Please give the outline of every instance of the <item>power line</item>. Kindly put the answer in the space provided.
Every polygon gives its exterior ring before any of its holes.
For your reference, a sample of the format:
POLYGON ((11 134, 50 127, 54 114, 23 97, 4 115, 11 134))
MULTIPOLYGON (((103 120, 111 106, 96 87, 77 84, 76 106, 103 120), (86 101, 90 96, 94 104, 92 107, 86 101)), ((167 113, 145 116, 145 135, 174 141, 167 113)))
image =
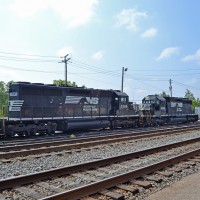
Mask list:
MULTIPOLYGON (((52 73, 59 74, 63 74, 63 72, 61 71, 50 71, 40 70, 26 69, 14 67, 4 66, 0 66, 0 68, 2 68, 10 70, 14 70, 27 71, 37 72, 44 73, 52 73)), ((82 73, 72 72, 68 72, 71 74, 97 74, 95 73, 82 73)))
POLYGON ((188 74, 168 74, 170 75, 163 74, 165 75, 161 74, 154 74, 150 75, 152 74, 146 75, 148 74, 141 74, 143 75, 139 74, 134 74, 134 76, 143 76, 141 77, 148 76, 160 76, 158 77, 163 76, 167 77, 172 76, 185 76, 192 75, 196 75, 200 74, 200 73, 190 73, 192 74, 186 73, 188 74))
POLYGON ((181 83, 177 81, 172 80, 174 81, 173 82, 177 84, 185 87, 185 86, 190 88, 194 88, 195 89, 200 90, 200 88, 193 86, 187 85, 183 83, 181 83))
MULTIPOLYGON (((55 56, 34 55, 30 54, 24 54, 9 52, 5 52, 1 51, 0 54, 0 60, 20 61, 33 62, 47 62, 58 63, 58 60, 52 59, 45 59, 48 58, 54 58, 59 59, 59 57, 55 56), (32 58, 29 58, 24 56, 28 56, 32 58)), ((90 72, 86 73, 76 73, 68 72, 71 74, 100 74, 112 76, 117 78, 121 76, 120 71, 109 70, 91 65, 88 64, 78 60, 73 59, 69 64, 75 67, 80 68, 84 70, 90 71, 90 72), (91 73, 92 70, 95 73, 91 73)), ((154 82, 163 81, 167 81, 169 80, 157 79, 148 79, 145 77, 149 76, 153 77, 160 76, 182 76, 195 75, 200 74, 200 73, 196 73, 178 74, 171 75, 161 74, 160 75, 154 73, 154 74, 150 75, 144 74, 125 74, 132 79, 154 88, 158 89, 162 91, 161 89, 157 87, 150 84, 145 83, 151 81, 156 81, 154 82)), ((27 71, 45 73, 50 73, 63 74, 63 72, 55 71, 46 71, 29 69, 25 69, 12 67, 4 66, 0 66, 1 68, 27 71)), ((187 85, 173 80, 173 82, 179 85, 197 89, 200 89, 200 88, 192 86, 187 85)), ((134 71, 150 71, 154 72, 159 71, 180 71, 180 70, 131 70, 134 71)), ((200 69, 181 69, 182 72, 183 71, 192 71, 196 70, 196 71, 200 70, 200 69)), ((111 67, 106 67, 109 68, 111 67)), ((129 68, 131 71, 130 67, 129 68)))
POLYGON ((40 59, 35 59, 23 57, 16 57, 4 56, 0 56, 0 60, 4 60, 15 61, 19 61, 34 62, 51 62, 58 63, 58 60, 54 60, 40 59))
POLYGON ((0 51, 0 54, 4 54, 15 55, 20 55, 27 56, 40 57, 47 57, 60 58, 56 56, 50 56, 46 55, 48 56, 41 55, 27 54, 16 53, 10 52, 4 52, 0 51))
MULTIPOLYGON (((130 69, 130 71, 140 71, 144 72, 148 71, 152 72, 151 71, 163 72, 161 71, 180 71, 178 72, 183 71, 197 71, 195 70, 199 71, 200 69, 200 68, 196 68, 198 69, 176 69, 178 70, 174 69, 170 69, 164 70, 166 69, 161 69, 157 70, 151 69, 147 70, 149 69, 140 70, 134 69, 130 69)), ((165 67, 170 68, 174 68, 176 67, 166 66, 165 67)), ((145 67, 152 68, 151 66, 147 66, 145 67)), ((143 66, 142 68, 144 68, 143 66)))

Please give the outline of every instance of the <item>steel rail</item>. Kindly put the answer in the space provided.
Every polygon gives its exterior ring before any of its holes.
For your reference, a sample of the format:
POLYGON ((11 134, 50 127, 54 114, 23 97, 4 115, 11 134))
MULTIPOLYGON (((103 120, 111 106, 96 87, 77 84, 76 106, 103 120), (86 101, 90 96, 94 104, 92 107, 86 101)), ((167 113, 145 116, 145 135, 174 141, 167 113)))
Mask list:
MULTIPOLYGON (((18 145, 12 146, 8 146, 4 147, 3 145, 1 146, 0 147, 0 151, 12 151, 25 149, 32 148, 38 148, 48 146, 52 146, 70 144, 87 142, 96 141, 102 139, 102 140, 111 139, 115 139, 123 137, 129 137, 133 136, 134 137, 138 135, 145 134, 159 133, 163 131, 166 132, 178 130, 183 131, 181 130, 185 131, 187 128, 188 132, 190 130, 200 129, 200 125, 191 125, 193 126, 180 127, 163 129, 153 130, 147 130, 138 132, 134 132, 132 131, 128 133, 107 135, 108 136, 101 136, 95 137, 97 136, 86 138, 77 139, 65 140, 67 139, 62 140, 42 142, 35 142, 27 144, 18 145)), ((124 131, 123 129, 122 131, 124 131)))
MULTIPOLYGON (((84 148, 88 147, 102 144, 106 144, 114 142, 120 142, 129 140, 134 139, 140 139, 145 138, 158 136, 172 134, 176 133, 180 131, 189 131, 193 130, 198 129, 200 128, 198 125, 198 127, 194 126, 196 127, 180 128, 176 129, 164 130, 164 132, 156 131, 153 132, 155 133, 149 132, 146 134, 141 134, 146 132, 141 132, 137 135, 133 135, 129 133, 128 136, 120 135, 109 137, 97 138, 92 139, 92 141, 89 139, 83 140, 73 141, 69 144, 57 146, 51 145, 53 146, 47 147, 43 147, 43 144, 40 144, 41 148, 37 149, 24 150, 20 151, 8 152, 9 153, 4 152, 0 153, 0 158, 7 159, 5 158, 10 158, 20 156, 25 156, 38 154, 45 153, 49 153, 55 151, 70 150, 76 148, 84 148)), ((33 147, 37 148, 33 145, 30 145, 33 147)), ((19 146, 14 147, 17 149, 18 147, 19 146)))
POLYGON ((192 139, 174 143, 147 149, 131 153, 121 155, 113 157, 93 161, 75 165, 66 167, 59 168, 51 170, 25 175, 14 177, 9 178, 2 180, 0 180, 0 190, 30 183, 56 177, 73 173, 80 171, 86 170, 115 163, 117 162, 121 162, 127 160, 155 153, 184 145, 193 143, 198 142, 200 141, 200 137, 199 137, 192 139))
POLYGON ((119 184, 121 184, 140 177, 150 173, 152 173, 156 171, 185 160, 191 157, 193 157, 200 154, 200 147, 199 149, 177 156, 174 157, 151 165, 149 165, 145 167, 134 170, 130 172, 119 175, 109 178, 90 184, 77 188, 67 191, 50 196, 40 199, 43 200, 76 200, 81 198, 82 197, 93 194, 105 189, 113 187, 119 184))
MULTIPOLYGON (((58 151, 69 150, 77 148, 79 149, 82 148, 86 148, 97 145, 106 144, 117 142, 121 142, 130 140, 135 139, 149 138, 152 137, 166 135, 177 133, 181 131, 185 132, 193 130, 200 129, 200 126, 194 126, 194 127, 171 129, 167 129, 160 131, 152 131, 145 134, 145 132, 141 132, 138 134, 132 134, 130 133, 122 135, 122 134, 113 136, 92 138, 92 142, 90 137, 90 139, 76 140, 70 142, 72 143, 68 143, 63 145, 60 144, 67 143, 64 141, 54 144, 49 147, 44 147, 43 144, 39 144, 40 148, 36 149, 22 150, 7 152, 1 152, 0 155, 0 159, 9 159, 15 157, 26 156, 40 154, 45 153, 49 153, 58 151), (55 146, 56 144, 58 145, 59 144, 61 146, 55 146)), ((38 147, 39 146, 29 145, 27 146, 34 148, 38 147)), ((11 149, 17 149, 18 147, 17 145, 16 147, 12 147, 11 149)))

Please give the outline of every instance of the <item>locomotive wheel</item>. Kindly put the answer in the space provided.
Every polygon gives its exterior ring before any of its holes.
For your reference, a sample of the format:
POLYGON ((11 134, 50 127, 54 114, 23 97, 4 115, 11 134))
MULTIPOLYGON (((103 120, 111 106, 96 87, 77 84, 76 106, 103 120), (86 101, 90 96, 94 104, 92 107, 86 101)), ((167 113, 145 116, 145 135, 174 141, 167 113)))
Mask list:
POLYGON ((13 130, 12 130, 8 132, 10 133, 5 135, 6 138, 10 137, 14 137, 15 134, 13 130))
POLYGON ((36 129, 34 128, 30 130, 30 134, 32 135, 36 135, 36 129))
POLYGON ((26 137, 30 137, 31 135, 30 130, 28 130, 25 134, 26 137))
POLYGON ((123 128, 127 129, 128 127, 128 123, 125 123, 123 126, 123 128))
POLYGON ((46 132, 47 135, 52 135, 56 132, 50 129, 47 129, 46 132))
POLYGON ((113 129, 117 128, 117 122, 115 121, 111 121, 111 126, 110 127, 113 131, 113 129))

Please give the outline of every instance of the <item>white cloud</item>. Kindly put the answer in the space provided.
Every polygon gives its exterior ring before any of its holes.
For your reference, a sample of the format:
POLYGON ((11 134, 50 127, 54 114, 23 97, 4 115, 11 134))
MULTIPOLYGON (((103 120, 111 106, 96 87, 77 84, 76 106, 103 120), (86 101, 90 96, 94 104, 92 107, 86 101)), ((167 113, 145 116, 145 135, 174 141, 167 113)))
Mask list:
POLYGON ((192 61, 197 61, 198 64, 200 64, 200 49, 198 49, 195 54, 185 56, 185 57, 181 60, 185 62, 192 61))
POLYGON ((80 25, 82 25, 90 21, 94 14, 94 8, 97 4, 98 6, 98 0, 56 0, 52 0, 52 8, 63 18, 69 21, 69 26, 72 27, 76 27, 80 25))
POLYGON ((63 47, 65 48, 61 48, 59 51, 58 49, 57 56, 62 57, 68 54, 72 54, 74 52, 72 47, 63 47))
POLYGON ((47 8, 49 4, 48 0, 41 0, 43 1, 37 0, 15 0, 15 2, 9 5, 10 10, 14 12, 17 16, 24 18, 25 17, 29 17, 35 14, 36 13, 46 9, 47 8))
POLYGON ((138 20, 142 18, 147 17, 147 14, 144 12, 140 12, 135 9, 126 9, 122 10, 119 14, 118 13, 116 17, 117 19, 117 27, 125 27, 125 28, 134 32, 138 30, 138 25, 137 27, 138 21, 138 20))
POLYGON ((143 38, 152 38, 156 36, 158 31, 157 29, 152 27, 152 28, 149 29, 142 33, 141 36, 143 38))
POLYGON ((68 23, 69 27, 75 27, 86 24, 86 23, 90 21, 94 15, 94 9, 98 4, 99 0, 68 0, 14 0, 16 1, 9 6, 10 10, 14 12, 17 16, 25 18, 28 17, 32 16, 37 13, 42 11, 46 11, 48 8, 55 12, 63 19, 68 23))
POLYGON ((93 54, 92 57, 94 60, 101 60, 105 54, 105 52, 106 51, 102 50, 100 51, 99 51, 93 54))
POLYGON ((165 59, 169 58, 174 55, 178 55, 180 51, 180 48, 178 47, 170 47, 165 49, 161 52, 161 53, 159 57, 156 59, 159 60, 165 59))

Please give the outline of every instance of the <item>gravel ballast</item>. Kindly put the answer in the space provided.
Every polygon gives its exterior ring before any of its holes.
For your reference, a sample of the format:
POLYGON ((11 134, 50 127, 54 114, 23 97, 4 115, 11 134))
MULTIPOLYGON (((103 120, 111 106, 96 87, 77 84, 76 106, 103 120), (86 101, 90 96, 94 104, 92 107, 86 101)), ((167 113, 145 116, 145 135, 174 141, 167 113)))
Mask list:
POLYGON ((25 160, 21 160, 18 158, 13 158, 10 163, 6 163, 0 160, 0 179, 5 179, 14 176, 24 175, 60 167, 63 167, 76 164, 92 161, 97 159, 101 159, 114 156, 137 151, 145 149, 159 146, 172 143, 186 140, 198 137, 200 137, 200 131, 191 131, 186 133, 173 135, 172 135, 136 140, 131 140, 126 142, 110 144, 95 146, 96 147, 89 150, 85 150, 79 151, 73 150, 71 153, 63 151, 58 156, 56 153, 52 153, 47 156, 40 155, 41 157, 28 156, 25 160))

